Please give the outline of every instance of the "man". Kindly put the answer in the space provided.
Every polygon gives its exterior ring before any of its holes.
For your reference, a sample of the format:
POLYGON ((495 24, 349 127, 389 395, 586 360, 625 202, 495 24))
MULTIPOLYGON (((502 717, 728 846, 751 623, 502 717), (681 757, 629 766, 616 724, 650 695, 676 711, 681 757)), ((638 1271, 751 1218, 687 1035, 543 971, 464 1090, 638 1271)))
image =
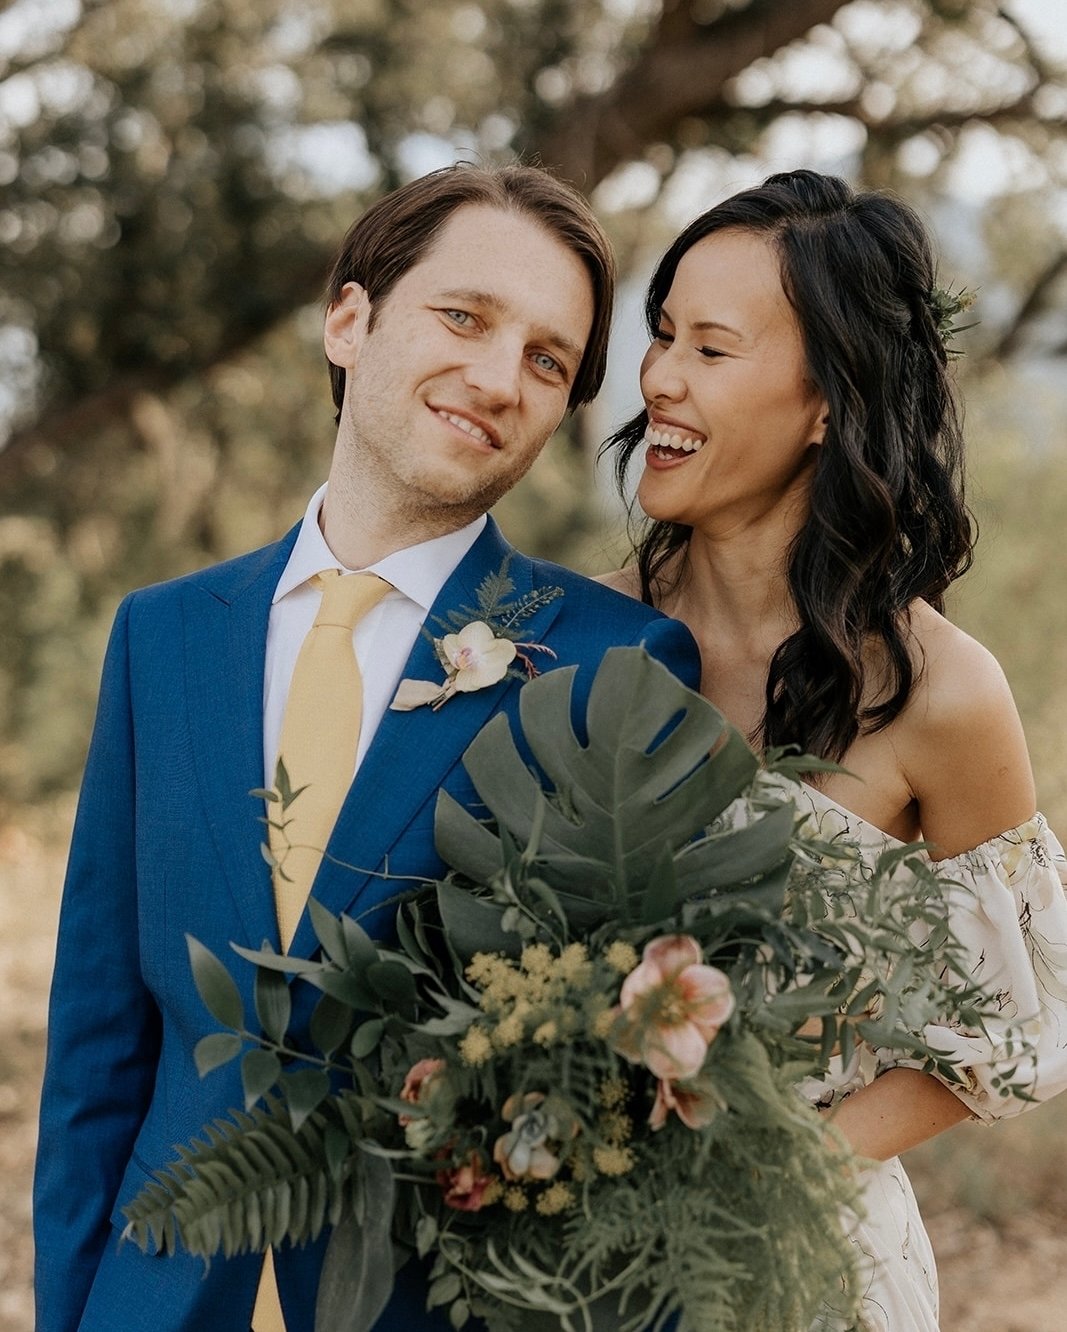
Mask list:
MULTIPOLYGON (((390 930, 396 878, 434 876, 442 867, 432 842, 437 789, 475 801, 459 758, 494 711, 516 712, 518 680, 454 694, 440 709, 390 710, 401 680, 443 681, 442 667, 420 626, 477 603, 477 588, 508 559, 516 596, 561 587, 524 625, 524 637, 552 649, 551 665, 577 663, 583 691, 607 646, 640 642, 695 685, 698 654, 685 628, 586 579, 513 553, 485 511, 526 472, 568 408, 592 399, 603 377, 614 269, 607 240, 582 199, 538 169, 456 166, 409 184, 378 202, 349 231, 331 277, 324 331, 339 426, 328 485, 312 499, 301 525, 273 547, 126 598, 113 630, 70 859, 54 979, 36 1187, 38 1332, 311 1331, 323 1244, 203 1264, 183 1253, 165 1258, 118 1242, 123 1207, 182 1141, 244 1099, 234 1064, 198 1079, 191 1049, 210 1026, 187 967, 186 933, 225 958, 231 940, 257 948, 264 939, 306 957, 316 946, 304 904, 309 890, 333 912, 350 911, 380 938, 390 930), (311 784, 291 809, 330 789, 317 765, 343 765, 336 797, 318 812, 322 831, 298 831, 272 887, 251 792, 303 747, 313 770, 292 775, 311 784), (333 584, 371 589, 359 619, 326 610, 333 584), (345 658, 323 682, 307 666, 326 638, 345 658)), ((423 1273, 401 1271, 395 1297, 377 1327, 396 1331, 444 1325, 425 1313, 423 1273)))

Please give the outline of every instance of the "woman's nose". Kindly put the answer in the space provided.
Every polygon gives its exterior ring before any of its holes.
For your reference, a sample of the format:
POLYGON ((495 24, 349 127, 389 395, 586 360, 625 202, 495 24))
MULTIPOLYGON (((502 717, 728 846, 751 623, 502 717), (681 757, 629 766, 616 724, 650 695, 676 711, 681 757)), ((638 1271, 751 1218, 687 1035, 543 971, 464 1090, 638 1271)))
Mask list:
POLYGON ((640 383, 643 396, 648 402, 658 398, 675 401, 685 396, 686 388, 671 347, 664 347, 654 342, 646 353, 641 366, 640 383))

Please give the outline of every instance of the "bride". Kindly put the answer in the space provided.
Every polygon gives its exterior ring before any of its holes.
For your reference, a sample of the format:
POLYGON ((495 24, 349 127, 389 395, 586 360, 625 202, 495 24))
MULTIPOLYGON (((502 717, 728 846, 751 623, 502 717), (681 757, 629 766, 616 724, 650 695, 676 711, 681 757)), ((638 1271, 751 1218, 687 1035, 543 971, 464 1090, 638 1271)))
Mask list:
POLYGON ((1025 1074, 1038 1101, 1067 1086, 1067 861, 1039 814, 1021 725, 1006 680, 992 655, 942 616, 942 593, 971 563, 972 529, 962 496, 960 424, 947 371, 952 299, 935 288, 931 246, 911 208, 886 194, 856 193, 838 179, 800 171, 777 175, 703 213, 672 244, 652 278, 645 308, 652 340, 640 372, 645 409, 611 439, 620 479, 636 451, 644 458, 637 499, 649 519, 631 565, 604 580, 686 622, 702 650, 702 691, 757 747, 792 744, 848 770, 811 776, 800 797, 826 834, 846 830, 874 856, 888 843, 924 840, 943 874, 960 884, 949 905, 951 926, 973 959, 973 979, 998 997, 1007 1024, 1021 1023, 1032 1045, 1022 1058, 992 1031, 942 1030, 933 1042, 959 1054, 963 1081, 953 1085, 865 1050, 848 1068, 835 1067, 813 1094, 864 1163, 865 1216, 851 1231, 866 1270, 865 1326, 889 1332, 936 1332, 937 1279, 930 1245, 897 1155, 968 1117, 991 1122, 1029 1104, 1001 1087, 1025 1074))

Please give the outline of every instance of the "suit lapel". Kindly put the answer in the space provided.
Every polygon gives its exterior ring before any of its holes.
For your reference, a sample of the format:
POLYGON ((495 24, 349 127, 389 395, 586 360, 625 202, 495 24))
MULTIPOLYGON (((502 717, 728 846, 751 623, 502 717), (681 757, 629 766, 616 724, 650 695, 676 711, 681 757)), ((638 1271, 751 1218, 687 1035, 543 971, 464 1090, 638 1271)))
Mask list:
MULTIPOLYGON (((436 712, 425 706, 407 713, 387 710, 343 806, 327 851, 344 865, 325 859, 312 889, 313 895, 335 914, 350 909, 364 893, 377 901, 390 896, 390 885, 375 875, 427 799, 436 793, 477 732, 499 708, 508 691, 522 682, 507 678, 494 687, 452 697, 436 712)), ((520 597, 534 586, 533 563, 510 547, 492 520, 443 587, 427 617, 426 625, 437 637, 443 633, 435 620, 463 607, 477 607, 477 587, 510 556, 509 574, 515 585, 513 596, 520 597)), ((421 632, 406 663, 402 678, 440 681, 444 675, 432 645, 421 632)), ((558 599, 545 606, 527 622, 529 641, 542 641, 561 605, 558 599)), ((316 944, 306 911, 294 940, 292 952, 308 956, 316 944)))
POLYGON ((299 530, 295 528, 280 542, 233 564, 228 570, 217 570, 201 584, 193 581, 185 588, 185 629, 188 711, 195 764, 204 809, 232 897, 251 946, 258 947, 265 938, 279 946, 269 869, 259 850, 266 831, 258 819, 264 806, 249 796, 250 790, 263 786, 263 687, 267 628, 273 594, 299 530))

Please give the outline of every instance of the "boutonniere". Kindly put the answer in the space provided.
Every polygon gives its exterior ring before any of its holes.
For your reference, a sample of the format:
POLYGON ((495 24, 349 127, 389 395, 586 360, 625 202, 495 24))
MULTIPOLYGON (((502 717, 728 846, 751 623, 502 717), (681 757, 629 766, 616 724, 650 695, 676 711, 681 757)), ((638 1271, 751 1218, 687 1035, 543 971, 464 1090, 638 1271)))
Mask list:
POLYGON ((556 654, 544 644, 522 641, 520 626, 543 607, 564 594, 561 586, 538 588, 521 597, 513 598, 514 584, 507 572, 510 555, 497 573, 489 575, 477 589, 477 607, 462 607, 449 613, 445 618, 435 617, 439 635, 424 627, 423 631, 433 645, 446 677, 443 682, 403 679, 389 708, 406 711, 426 705, 436 710, 457 693, 471 692, 497 684, 506 677, 529 679, 539 674, 531 653, 542 653, 554 658, 556 654))

